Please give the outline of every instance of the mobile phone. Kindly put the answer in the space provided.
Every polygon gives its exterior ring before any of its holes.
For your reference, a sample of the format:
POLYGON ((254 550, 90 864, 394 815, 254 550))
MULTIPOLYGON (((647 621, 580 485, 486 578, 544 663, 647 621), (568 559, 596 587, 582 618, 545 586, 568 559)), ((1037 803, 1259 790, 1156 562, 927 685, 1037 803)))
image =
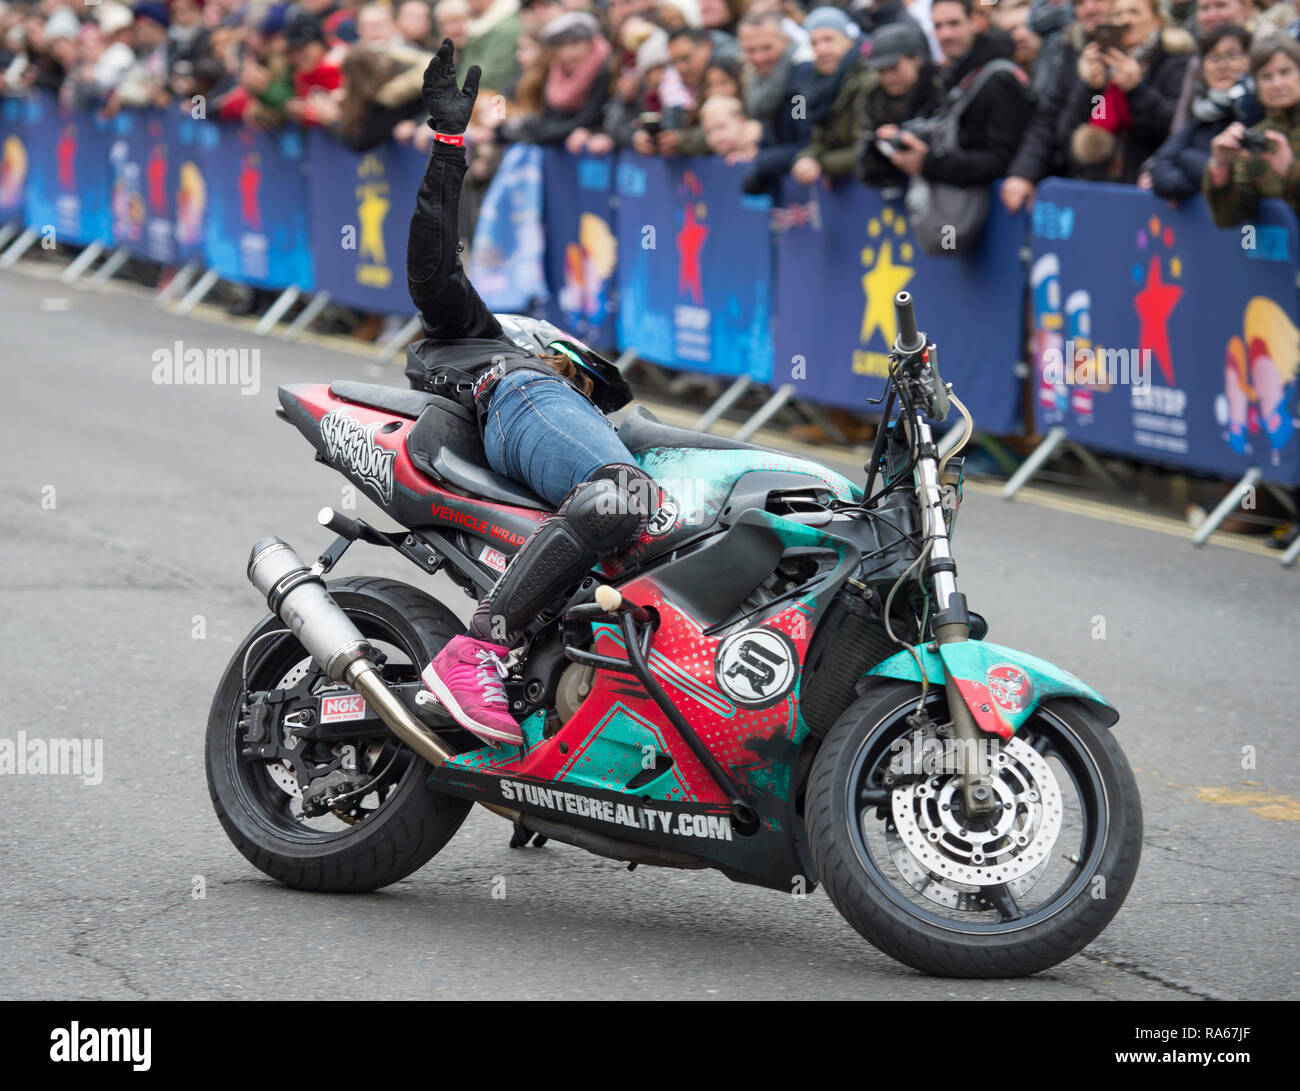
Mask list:
POLYGON ((1126 27, 1114 24, 1099 24, 1094 32, 1093 39, 1102 50, 1123 48, 1122 43, 1126 27))
POLYGON ((652 138, 655 138, 661 130, 663 120, 662 115, 658 112, 648 111, 640 114, 638 119, 640 127, 652 138))

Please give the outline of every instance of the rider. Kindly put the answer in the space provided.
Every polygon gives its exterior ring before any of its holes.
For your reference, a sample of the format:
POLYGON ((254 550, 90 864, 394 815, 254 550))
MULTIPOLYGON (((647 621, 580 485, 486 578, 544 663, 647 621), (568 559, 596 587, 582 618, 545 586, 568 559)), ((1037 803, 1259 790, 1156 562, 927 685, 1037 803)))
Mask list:
POLYGON ((586 346, 548 323, 507 315, 504 324, 484 305, 462 268, 457 228, 460 191, 467 167, 462 142, 478 90, 480 67, 471 66, 458 90, 451 40, 446 39, 425 70, 422 96, 435 137, 410 226, 407 257, 408 287, 420 314, 424 338, 409 347, 406 373, 413 387, 450 396, 476 411, 489 465, 498 473, 524 483, 557 509, 526 541, 474 613, 467 634, 454 637, 421 674, 424 683, 460 725, 488 742, 522 743, 522 732, 510 713, 502 679, 507 674, 501 659, 522 640, 521 628, 540 613, 557 609, 596 563, 627 552, 642 539, 659 494, 600 410, 616 410, 631 398, 626 384, 613 367, 584 353, 586 346))

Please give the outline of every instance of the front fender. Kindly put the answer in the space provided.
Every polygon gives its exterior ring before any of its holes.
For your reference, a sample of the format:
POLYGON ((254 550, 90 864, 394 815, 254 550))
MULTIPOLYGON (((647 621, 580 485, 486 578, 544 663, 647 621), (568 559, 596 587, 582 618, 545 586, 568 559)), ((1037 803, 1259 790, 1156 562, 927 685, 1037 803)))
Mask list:
POLYGON ((926 644, 913 647, 914 655, 904 650, 874 666, 864 677, 880 677, 922 682, 922 672, 930 685, 943 685, 951 675, 980 729, 1007 739, 1024 724, 1041 702, 1058 697, 1075 697, 1091 703, 1108 728, 1118 720, 1119 714, 1097 691, 1067 672, 1035 656, 989 642, 972 640, 941 645, 926 644))

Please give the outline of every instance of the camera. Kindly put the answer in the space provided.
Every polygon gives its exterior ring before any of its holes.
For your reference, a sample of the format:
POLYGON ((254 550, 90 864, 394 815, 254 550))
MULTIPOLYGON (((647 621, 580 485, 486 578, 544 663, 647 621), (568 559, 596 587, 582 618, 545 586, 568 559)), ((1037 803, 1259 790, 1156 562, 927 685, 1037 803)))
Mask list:
POLYGON ((1256 155, 1268 153, 1273 148, 1266 132, 1253 133, 1247 132, 1241 137, 1240 144, 1243 151, 1256 155))

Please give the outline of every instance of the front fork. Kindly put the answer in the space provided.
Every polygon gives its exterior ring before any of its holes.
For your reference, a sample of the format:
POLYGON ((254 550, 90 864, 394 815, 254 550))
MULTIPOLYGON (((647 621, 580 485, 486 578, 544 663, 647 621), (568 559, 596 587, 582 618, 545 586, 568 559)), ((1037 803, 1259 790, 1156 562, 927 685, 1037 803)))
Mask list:
MULTIPOLYGON (((930 541, 930 555, 925 574, 930 577, 934 588, 937 610, 932 622, 936 644, 960 643, 970 639, 970 621, 965 597, 957 588, 955 563, 952 557, 947 528, 943 515, 942 493, 938 469, 938 454, 929 425, 918 411, 912 424, 916 430, 917 456, 915 475, 917 496, 930 541)), ((967 815, 977 818, 988 816, 996 810, 997 805, 981 744, 981 733, 950 671, 946 671, 945 687, 954 733, 959 743, 958 752, 968 763, 957 776, 967 815)))

